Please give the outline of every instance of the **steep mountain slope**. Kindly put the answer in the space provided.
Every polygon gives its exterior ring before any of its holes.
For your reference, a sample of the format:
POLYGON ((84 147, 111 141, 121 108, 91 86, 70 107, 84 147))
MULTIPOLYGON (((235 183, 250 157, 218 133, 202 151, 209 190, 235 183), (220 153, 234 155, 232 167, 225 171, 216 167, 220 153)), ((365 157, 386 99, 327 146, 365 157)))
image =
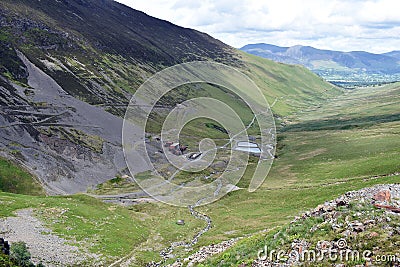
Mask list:
POLYGON ((107 100, 122 100, 126 98, 119 87, 131 92, 146 78, 146 74, 152 73, 164 67, 185 61, 211 59, 228 61, 233 55, 229 47, 205 34, 192 30, 179 27, 165 21, 159 20, 110 0, 98 1, 94 0, 78 1, 22 1, 1 1, 1 17, 3 53, 7 53, 10 58, 4 58, 5 66, 17 80, 23 82, 27 75, 19 67, 24 65, 14 52, 6 50, 10 47, 17 48, 61 85, 68 93, 94 104, 103 103, 107 100), (112 94, 98 87, 110 85, 112 94), (117 84, 108 85, 110 79, 117 84), (62 70, 66 69, 73 73, 66 73, 62 70))
POLYGON ((159 20, 110 0, 65 0, 61 1, 43 0, 0 1, 0 101, 1 105, 0 122, 0 137, 1 155, 14 158, 38 176, 49 193, 60 194, 84 191, 91 186, 113 178, 118 174, 127 174, 121 147, 122 118, 131 95, 145 79, 154 73, 173 64, 196 60, 211 60, 237 67, 254 79, 281 116, 322 101, 330 96, 341 92, 302 67, 288 66, 257 58, 238 51, 203 33, 177 26, 165 21, 159 20))
POLYGON ((275 61, 292 64, 300 64, 305 66, 316 73, 329 80, 336 81, 334 80, 343 79, 374 82, 375 81, 395 81, 399 79, 400 67, 398 53, 395 51, 383 54, 376 54, 360 51, 344 52, 318 49, 308 46, 303 46, 299 45, 290 47, 282 47, 262 43, 258 44, 249 44, 240 49, 244 51, 262 57, 271 59, 275 61))

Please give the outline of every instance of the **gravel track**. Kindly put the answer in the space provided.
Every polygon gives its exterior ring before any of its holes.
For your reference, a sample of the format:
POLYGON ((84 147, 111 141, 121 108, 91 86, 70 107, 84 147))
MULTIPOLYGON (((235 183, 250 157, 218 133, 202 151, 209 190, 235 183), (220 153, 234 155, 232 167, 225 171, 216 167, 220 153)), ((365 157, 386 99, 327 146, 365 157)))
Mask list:
POLYGON ((26 243, 31 254, 32 260, 35 264, 41 262, 47 267, 53 267, 78 265, 83 266, 83 262, 92 261, 91 266, 101 266, 101 263, 94 263, 99 261, 101 255, 91 254, 81 251, 78 247, 70 245, 71 241, 68 241, 53 234, 51 230, 44 226, 42 222, 33 215, 33 209, 24 209, 16 212, 16 217, 9 217, 0 219, 0 236, 8 240, 11 244, 15 242, 22 241, 26 243))

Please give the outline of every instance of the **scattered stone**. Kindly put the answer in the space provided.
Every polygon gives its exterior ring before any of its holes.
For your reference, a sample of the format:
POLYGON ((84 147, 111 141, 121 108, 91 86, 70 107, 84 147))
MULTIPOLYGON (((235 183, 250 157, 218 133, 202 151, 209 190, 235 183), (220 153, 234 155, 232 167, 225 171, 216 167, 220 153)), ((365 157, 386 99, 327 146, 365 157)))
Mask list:
POLYGON ((364 231, 365 229, 364 225, 361 223, 354 225, 353 228, 354 232, 359 233, 364 231))
POLYGON ((346 206, 347 207, 348 206, 348 202, 344 201, 346 200, 341 199, 337 199, 336 202, 336 206, 341 207, 342 206, 346 206))
MULTIPOLYGON (((234 238, 227 241, 222 242, 218 244, 212 244, 208 246, 203 247, 197 252, 196 253, 189 256, 182 261, 185 262, 186 266, 193 266, 198 263, 200 263, 207 259, 207 258, 211 256, 222 252, 229 248, 239 240, 238 238, 234 238)), ((174 265, 169 265, 169 267, 173 267, 174 265)), ((177 266, 182 266, 180 265, 175 265, 177 266)))
MULTIPOLYGON (((350 213, 344 217, 344 222, 338 220, 346 210, 338 209, 338 207, 349 207, 349 203, 356 203, 355 208, 363 208, 367 205, 373 205, 378 208, 384 209, 391 213, 400 213, 400 195, 400 185, 379 185, 355 191, 350 191, 336 199, 317 206, 315 209, 306 212, 301 215, 295 217, 291 224, 300 223, 305 219, 312 217, 322 217, 324 221, 313 226, 309 231, 315 231, 327 224, 341 236, 346 237, 350 240, 361 232, 366 232, 366 236, 370 238, 379 237, 380 233, 374 232, 368 233, 366 230, 379 224, 384 224, 381 229, 385 230, 386 234, 391 233, 397 233, 395 229, 389 225, 390 220, 390 216, 376 216, 378 210, 361 210, 354 213, 350 213), (376 202, 387 203, 390 201, 390 206, 376 203, 376 202)), ((219 244, 213 244, 202 248, 197 252, 189 256, 181 261, 177 261, 168 267, 189 266, 193 266, 204 261, 210 256, 221 253, 234 244, 237 239, 233 239, 219 244)), ((279 267, 296 266, 301 264, 289 256, 285 262, 272 262, 268 260, 258 259, 254 260, 251 265, 253 267, 275 266, 279 267)), ((301 254, 305 250, 309 249, 310 245, 306 240, 296 240, 291 243, 291 250, 301 254)), ((318 242, 315 248, 325 250, 330 248, 341 249, 335 241, 318 242)), ((211 220, 203 215, 199 214, 190 207, 190 210, 193 216, 201 218, 210 224, 211 220)), ((180 244, 173 244, 174 247, 179 246, 185 246, 190 244, 184 243, 180 244)), ((157 262, 146 266, 161 266, 157 262)), ((370 266, 372 260, 368 260, 365 266, 370 266)), ((275 239, 279 238, 279 232, 272 237, 275 239)), ((170 254, 166 250, 163 259, 170 254)), ((336 264, 335 266, 346 266, 343 264, 336 264)), ((251 266, 248 264, 243 264, 240 266, 251 266)), ((197 242, 198 235, 193 241, 197 242)), ((374 247, 373 251, 378 249, 374 247)))
MULTIPOLYGON (((314 209, 294 218, 291 224, 298 224, 310 217, 322 217, 324 221, 322 223, 313 225, 310 229, 310 232, 316 231, 328 223, 339 236, 353 240, 358 234, 364 232, 368 238, 380 237, 380 233, 374 232, 368 233, 366 229, 375 227, 379 225, 380 229, 384 230, 386 235, 390 236, 395 234, 400 233, 400 226, 398 231, 390 225, 393 218, 388 214, 400 213, 400 184, 394 184, 392 185, 377 185, 373 187, 361 189, 361 190, 348 192, 334 200, 319 205, 314 209), (380 212, 374 209, 366 210, 367 206, 380 208, 387 211, 387 215, 382 216, 380 212), (355 212, 344 209, 337 209, 340 207, 349 207, 350 203, 355 204, 354 209, 359 210, 355 212), (343 218, 345 222, 337 220, 339 217, 343 218)), ((272 262, 268 260, 258 259, 254 260, 251 267, 275 266, 297 266, 303 263, 294 261, 290 257, 283 262, 272 262)), ((325 250, 331 248, 342 250, 335 242, 323 241, 316 243, 316 249, 325 250)), ((296 240, 291 244, 292 250, 300 252, 310 248, 298 244, 307 240, 296 240)), ((372 260, 368 258, 365 266, 372 266, 372 260)), ((279 238, 278 233, 274 235, 274 239, 279 238)), ((335 266, 346 266, 343 264, 336 264, 335 266)), ((374 248, 372 253, 378 249, 374 248)))
POLYGON ((370 238, 377 237, 380 235, 376 232, 371 232, 369 235, 370 238))
POLYGON ((321 204, 317 206, 314 211, 317 212, 323 211, 324 207, 324 206, 325 205, 321 204))
POLYGON ((363 222, 364 226, 365 224, 366 226, 375 224, 375 220, 367 220, 363 222))
POLYGON ((378 208, 382 208, 386 209, 395 213, 400 213, 400 208, 395 207, 386 205, 374 204, 374 206, 378 208))
POLYGON ((391 194, 389 190, 385 190, 381 191, 374 195, 373 198, 374 200, 382 202, 390 202, 391 198, 391 194))

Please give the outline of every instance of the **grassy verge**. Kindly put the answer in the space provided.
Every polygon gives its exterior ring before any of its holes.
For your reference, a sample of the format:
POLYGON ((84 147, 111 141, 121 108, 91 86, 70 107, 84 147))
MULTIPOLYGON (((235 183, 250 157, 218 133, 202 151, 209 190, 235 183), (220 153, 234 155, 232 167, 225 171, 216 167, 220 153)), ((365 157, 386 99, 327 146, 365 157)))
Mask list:
POLYGON ((77 195, 61 197, 52 197, 30 196, 2 192, 0 196, 0 217, 14 216, 16 210, 28 208, 33 208, 36 215, 56 234, 70 241, 72 245, 84 248, 91 252, 103 255, 103 259, 107 264, 134 251, 136 266, 143 266, 147 262, 159 258, 158 251, 169 245, 170 242, 185 239, 190 239, 193 233, 203 227, 203 223, 191 217, 186 208, 178 208, 156 203, 150 203, 128 207, 122 207, 118 205, 107 204, 94 198, 84 195, 77 195), (185 225, 180 226, 175 223, 180 219, 185 220, 185 225))
POLYGON ((10 192, 12 193, 30 195, 43 195, 46 193, 41 186, 30 173, 29 173, 9 160, 0 157, 0 191, 10 192))
MULTIPOLYGON (((285 224, 241 240, 231 248, 223 253, 210 259, 205 263, 197 266, 251 266, 252 262, 256 259, 259 251, 267 248, 269 253, 273 250, 291 251, 293 242, 306 241, 310 250, 319 246, 318 242, 325 240, 330 242, 345 238, 347 245, 347 249, 351 249, 356 250, 360 253, 367 250, 371 251, 371 255, 373 260, 377 259, 375 255, 395 255, 398 251, 396 245, 399 241, 399 236, 395 234, 390 235, 385 229, 392 226, 395 230, 399 223, 399 216, 395 214, 389 214, 382 210, 374 208, 370 203, 365 202, 361 203, 354 200, 344 207, 339 207, 330 214, 316 215, 300 219, 294 223, 285 224), (352 227, 348 224, 349 221, 358 222, 366 222, 369 220, 374 223, 360 233, 347 236, 347 229, 352 227), (335 227, 332 227, 331 221, 334 221, 335 227), (377 218, 384 218, 382 221, 377 218)), ((308 262, 306 257, 303 266, 332 266, 333 263, 341 263, 339 256, 336 260, 326 257, 317 262, 308 262)), ((318 192, 325 197, 341 192, 344 188, 335 187, 326 187, 318 192)), ((358 189, 365 186, 370 186, 378 181, 361 182, 357 181, 354 185, 346 184, 346 191, 350 189, 358 189)), ((357 264, 365 264, 365 260, 360 257, 358 259, 349 257, 348 259, 344 258, 341 260, 346 261, 346 266, 360 266, 357 264)), ((383 179, 379 182, 389 183, 398 181, 399 176, 388 179, 383 179)), ((389 266, 391 262, 382 262, 382 265, 389 266)), ((309 191, 304 189, 303 193, 314 195, 309 191)))

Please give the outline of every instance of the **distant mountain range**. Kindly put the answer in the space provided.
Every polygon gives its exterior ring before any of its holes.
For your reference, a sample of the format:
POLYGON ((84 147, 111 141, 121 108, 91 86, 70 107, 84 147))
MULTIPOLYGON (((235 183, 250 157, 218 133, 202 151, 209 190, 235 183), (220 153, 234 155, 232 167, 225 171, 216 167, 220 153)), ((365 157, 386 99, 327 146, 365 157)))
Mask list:
POLYGON ((340 83, 353 83, 370 84, 386 82, 391 82, 400 80, 400 51, 394 51, 382 54, 375 54, 362 51, 343 52, 339 51, 323 50, 308 46, 304 46, 298 45, 290 47, 281 47, 269 44, 260 43, 258 44, 250 44, 240 48, 245 52, 273 60, 279 62, 291 64, 298 64, 303 65, 329 81, 340 83))

